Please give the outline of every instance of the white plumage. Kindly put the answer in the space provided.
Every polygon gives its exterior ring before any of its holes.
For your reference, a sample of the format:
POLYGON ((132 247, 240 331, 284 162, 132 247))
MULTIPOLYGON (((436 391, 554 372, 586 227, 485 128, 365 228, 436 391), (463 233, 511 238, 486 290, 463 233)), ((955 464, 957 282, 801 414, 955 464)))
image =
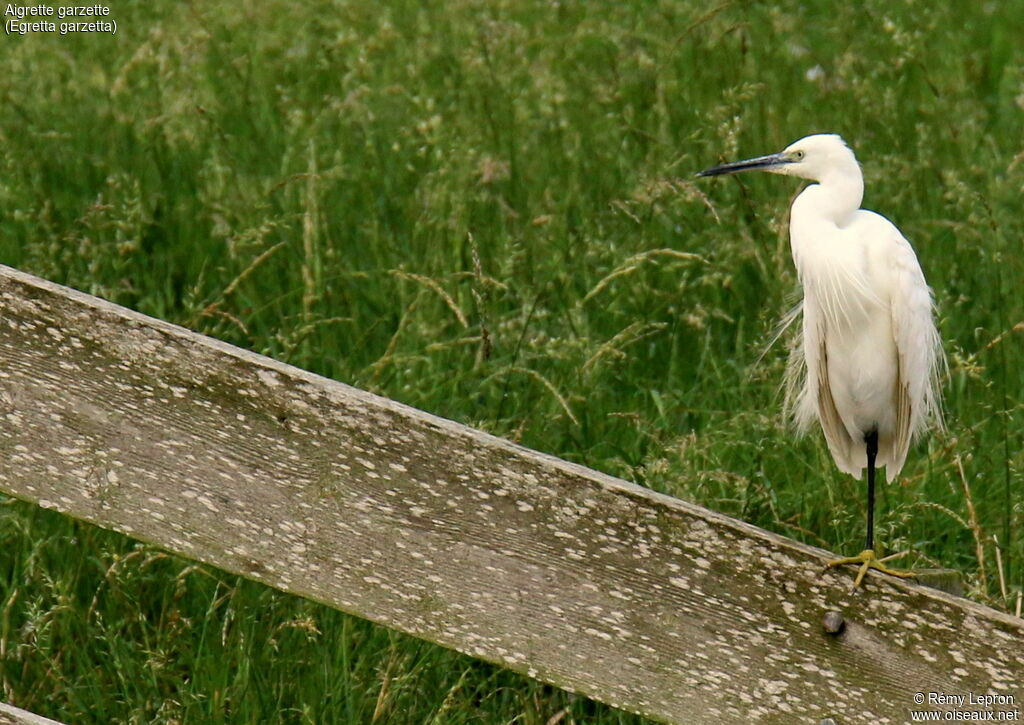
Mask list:
POLYGON ((817 417, 839 470, 859 477, 867 464, 864 436, 874 428, 879 434, 877 466, 886 468, 887 480, 893 480, 904 464, 911 441, 933 421, 940 424, 936 377, 942 356, 940 340, 934 324, 932 296, 912 247, 892 222, 873 212, 859 209, 863 191, 861 172, 854 156, 838 136, 822 135, 805 138, 787 149, 805 148, 805 164, 809 157, 825 159, 825 164, 788 166, 787 172, 819 181, 802 192, 792 206, 790 231, 793 259, 804 291, 802 344, 791 364, 789 389, 801 391, 792 404, 796 424, 805 430, 817 417))
POLYGON ((893 480, 903 467, 911 441, 930 424, 941 426, 937 373, 944 362, 939 335, 933 322, 933 299, 912 246, 892 223, 877 213, 859 209, 863 196, 863 178, 854 154, 838 135, 820 134, 800 139, 779 153, 726 164, 699 173, 703 177, 758 169, 815 181, 799 194, 791 207, 790 232, 792 254, 804 297, 791 319, 802 315, 802 337, 791 359, 787 379, 787 404, 800 430, 805 430, 818 420, 838 469, 857 477, 868 467, 868 548, 858 557, 840 563, 864 563, 858 585, 868 567, 899 574, 879 564, 873 553, 874 466, 885 466, 888 480, 893 480))
POLYGON ((814 180, 794 201, 789 219, 792 254, 804 296, 799 309, 803 323, 802 340, 792 357, 787 380, 787 401, 798 428, 805 430, 818 419, 838 468, 859 477, 867 464, 864 437, 873 430, 878 432, 877 466, 884 466, 890 482, 904 465, 911 441, 932 422, 941 425, 936 376, 942 359, 941 343, 933 321, 933 300, 912 246, 890 221, 878 214, 859 208, 863 197, 863 178, 854 154, 838 135, 820 134, 800 139, 778 154, 723 165, 700 173, 707 176, 756 169, 814 180))

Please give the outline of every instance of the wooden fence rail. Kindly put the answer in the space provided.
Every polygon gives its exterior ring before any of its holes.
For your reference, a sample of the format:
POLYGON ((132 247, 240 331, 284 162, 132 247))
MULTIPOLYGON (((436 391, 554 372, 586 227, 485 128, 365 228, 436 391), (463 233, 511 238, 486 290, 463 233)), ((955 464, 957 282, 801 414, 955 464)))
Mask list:
POLYGON ((63 725, 60 723, 11 706, 4 703, 0 703, 0 725, 63 725))
POLYGON ((916 584, 871 578, 859 592, 850 592, 851 572, 822 572, 826 552, 145 316, 0 266, 0 488, 12 495, 475 656, 654 719, 686 724, 757 723, 907 723, 917 693, 1013 697, 1018 715, 1024 704, 1024 620, 916 584), (846 620, 839 633, 828 633, 822 621, 830 611, 846 620))

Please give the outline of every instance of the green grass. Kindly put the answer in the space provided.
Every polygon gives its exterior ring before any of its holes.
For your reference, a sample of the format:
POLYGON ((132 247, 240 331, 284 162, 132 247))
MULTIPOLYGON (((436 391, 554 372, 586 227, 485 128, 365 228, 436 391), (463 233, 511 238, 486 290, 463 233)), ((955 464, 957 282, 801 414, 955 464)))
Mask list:
MULTIPOLYGON (((117 3, 118 36, 5 36, 0 57, 0 261, 303 367, 837 551, 859 551, 864 516, 863 485, 836 472, 818 435, 795 442, 778 412, 783 345, 756 362, 796 288, 784 223, 796 182, 772 177, 695 183, 691 173, 726 158, 771 152, 812 131, 839 131, 857 150, 866 174, 866 205, 892 217, 914 243, 937 297, 950 370, 944 385, 949 430, 916 446, 898 483, 882 489, 877 531, 890 548, 912 550, 908 563, 961 569, 971 598, 1012 611, 1024 582, 1024 221, 1019 208, 1024 179, 1024 8, 1011 2, 933 4, 907 1, 734 3, 490 0, 286 3, 117 3)), ((555 723, 638 723, 640 719, 18 502, 0 508, 0 653, 3 699, 43 714, 77 723, 555 723)))

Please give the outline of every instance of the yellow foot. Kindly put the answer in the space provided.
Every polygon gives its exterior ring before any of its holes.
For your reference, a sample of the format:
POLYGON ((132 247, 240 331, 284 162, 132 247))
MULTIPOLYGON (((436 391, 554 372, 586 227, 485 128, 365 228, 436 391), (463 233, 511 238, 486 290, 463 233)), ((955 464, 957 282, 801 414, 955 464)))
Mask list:
POLYGON ((879 558, 873 549, 866 549, 856 556, 834 560, 827 563, 825 568, 830 568, 850 564, 859 564, 860 568, 852 589, 859 587, 870 568, 889 575, 905 578, 910 578, 916 576, 913 572, 904 570, 892 569, 886 566, 884 562, 904 555, 904 553, 899 553, 879 558))

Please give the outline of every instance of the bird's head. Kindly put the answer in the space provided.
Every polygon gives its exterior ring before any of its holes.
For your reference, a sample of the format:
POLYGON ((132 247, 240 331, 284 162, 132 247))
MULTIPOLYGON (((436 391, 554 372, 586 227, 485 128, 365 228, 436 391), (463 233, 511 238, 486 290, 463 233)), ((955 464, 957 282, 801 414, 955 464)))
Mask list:
POLYGON ((777 153, 724 164, 707 169, 698 173, 699 177, 714 176, 752 170, 761 170, 779 174, 789 175, 820 182, 828 175, 837 172, 845 173, 854 172, 859 176, 859 166, 853 153, 840 136, 835 134, 815 134, 801 139, 791 144, 782 151, 777 153))

